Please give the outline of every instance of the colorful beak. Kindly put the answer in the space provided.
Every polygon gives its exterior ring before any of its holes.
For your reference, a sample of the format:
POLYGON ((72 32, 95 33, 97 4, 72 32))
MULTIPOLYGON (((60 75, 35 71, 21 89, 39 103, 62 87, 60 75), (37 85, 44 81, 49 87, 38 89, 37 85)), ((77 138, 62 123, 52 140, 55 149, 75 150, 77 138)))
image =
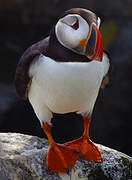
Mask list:
POLYGON ((89 59, 93 60, 102 61, 103 53, 103 43, 101 35, 96 25, 93 23, 90 27, 90 32, 88 38, 89 39, 82 39, 80 42, 80 46, 84 47, 83 48, 84 55, 86 55, 89 59))

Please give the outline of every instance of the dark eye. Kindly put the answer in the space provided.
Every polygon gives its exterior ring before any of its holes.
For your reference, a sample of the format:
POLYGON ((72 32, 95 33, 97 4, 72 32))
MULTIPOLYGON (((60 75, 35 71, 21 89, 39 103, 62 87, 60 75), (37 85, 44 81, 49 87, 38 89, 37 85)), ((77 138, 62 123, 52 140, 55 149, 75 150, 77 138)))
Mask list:
POLYGON ((79 28, 79 24, 78 19, 76 22, 72 24, 72 28, 76 30, 79 28))

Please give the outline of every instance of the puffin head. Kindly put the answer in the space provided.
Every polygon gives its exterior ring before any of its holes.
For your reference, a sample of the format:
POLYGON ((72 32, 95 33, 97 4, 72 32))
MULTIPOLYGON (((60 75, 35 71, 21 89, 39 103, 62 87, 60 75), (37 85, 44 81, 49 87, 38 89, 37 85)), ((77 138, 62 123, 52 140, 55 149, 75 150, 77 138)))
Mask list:
POLYGON ((102 61, 103 53, 103 43, 101 35, 99 31, 100 22, 100 18, 98 17, 92 12, 88 10, 80 8, 73 8, 75 9, 71 9, 65 12, 65 14, 60 18, 55 27, 55 33, 58 40, 60 44, 76 53, 87 56, 90 60, 93 60, 102 61))

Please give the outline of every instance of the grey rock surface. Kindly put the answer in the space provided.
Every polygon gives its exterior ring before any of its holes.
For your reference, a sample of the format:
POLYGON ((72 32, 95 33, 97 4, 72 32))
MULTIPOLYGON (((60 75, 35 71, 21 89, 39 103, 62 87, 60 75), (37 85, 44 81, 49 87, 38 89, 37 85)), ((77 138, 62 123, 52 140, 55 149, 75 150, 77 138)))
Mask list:
POLYGON ((0 179, 3 180, 132 180, 132 158, 122 153, 112 149, 106 147, 102 145, 98 145, 103 154, 103 163, 98 163, 90 162, 82 160, 78 160, 75 165, 69 173, 69 175, 65 174, 61 174, 53 173, 49 172, 45 164, 46 160, 46 154, 48 150, 49 146, 48 141, 44 139, 41 139, 37 137, 20 134, 14 133, 0 133, 0 179))

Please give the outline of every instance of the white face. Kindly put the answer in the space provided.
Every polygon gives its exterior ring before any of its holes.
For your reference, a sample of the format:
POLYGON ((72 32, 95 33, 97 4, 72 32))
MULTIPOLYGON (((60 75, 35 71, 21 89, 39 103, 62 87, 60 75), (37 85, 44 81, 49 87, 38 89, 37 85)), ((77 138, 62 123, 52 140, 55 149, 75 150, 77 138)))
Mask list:
POLYGON ((76 14, 70 14, 60 19, 57 23, 55 28, 55 32, 58 40, 63 46, 68 48, 72 50, 78 46, 80 42, 80 40, 85 39, 88 37, 89 30, 89 26, 85 19, 83 19, 80 15, 76 14))

